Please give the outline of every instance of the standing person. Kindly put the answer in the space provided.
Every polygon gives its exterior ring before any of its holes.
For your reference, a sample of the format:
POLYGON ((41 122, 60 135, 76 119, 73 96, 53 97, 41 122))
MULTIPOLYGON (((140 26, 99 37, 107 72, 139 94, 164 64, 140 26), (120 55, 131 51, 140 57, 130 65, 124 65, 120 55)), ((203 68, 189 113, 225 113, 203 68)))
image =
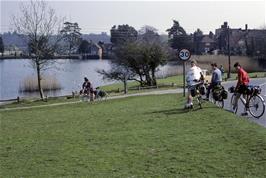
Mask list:
POLYGON ((196 60, 192 59, 194 60, 191 60, 191 67, 187 73, 186 78, 187 83, 188 87, 188 91, 187 102, 185 106, 185 108, 189 108, 193 106, 193 101, 192 103, 193 98, 191 94, 191 91, 195 89, 192 87, 190 87, 196 84, 201 80, 203 80, 203 76, 202 71, 196 64, 197 64, 196 60))
POLYGON ((209 100, 209 96, 211 89, 212 89, 216 86, 221 85, 222 79, 222 73, 220 69, 219 70, 216 63, 212 63, 211 65, 213 70, 212 75, 211 82, 207 90, 206 99, 209 100))
POLYGON ((219 68, 221 72, 222 77, 223 77, 225 70, 224 72, 224 68, 223 65, 220 65, 220 68, 219 68))
MULTIPOLYGON (((244 70, 238 62, 237 61, 234 65, 234 67, 236 70, 238 74, 238 79, 237 83, 236 88, 237 95, 236 95, 234 103, 234 107, 236 106, 241 95, 242 94, 243 94, 243 98, 247 101, 247 99, 248 99, 246 94, 248 89, 249 79, 248 73, 244 70)), ((247 115, 247 113, 246 108, 243 114, 242 112, 242 115, 247 115)))

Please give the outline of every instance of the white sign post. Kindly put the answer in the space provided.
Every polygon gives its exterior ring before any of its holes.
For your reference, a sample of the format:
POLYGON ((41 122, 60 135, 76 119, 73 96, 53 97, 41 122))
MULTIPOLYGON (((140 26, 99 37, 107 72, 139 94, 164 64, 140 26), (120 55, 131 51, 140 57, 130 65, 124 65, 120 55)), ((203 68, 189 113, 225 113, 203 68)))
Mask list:
POLYGON ((183 61, 183 95, 185 98, 185 86, 186 88, 185 83, 185 62, 190 59, 191 55, 190 51, 186 49, 181 49, 178 54, 179 59, 183 61))

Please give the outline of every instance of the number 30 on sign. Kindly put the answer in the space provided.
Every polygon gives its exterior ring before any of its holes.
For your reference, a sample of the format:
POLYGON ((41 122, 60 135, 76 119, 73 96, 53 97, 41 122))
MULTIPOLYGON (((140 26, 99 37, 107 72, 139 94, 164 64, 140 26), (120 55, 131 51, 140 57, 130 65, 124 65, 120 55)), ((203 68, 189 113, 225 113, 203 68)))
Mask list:
POLYGON ((179 51, 178 55, 181 60, 185 61, 189 59, 191 55, 189 50, 185 49, 183 49, 179 51))

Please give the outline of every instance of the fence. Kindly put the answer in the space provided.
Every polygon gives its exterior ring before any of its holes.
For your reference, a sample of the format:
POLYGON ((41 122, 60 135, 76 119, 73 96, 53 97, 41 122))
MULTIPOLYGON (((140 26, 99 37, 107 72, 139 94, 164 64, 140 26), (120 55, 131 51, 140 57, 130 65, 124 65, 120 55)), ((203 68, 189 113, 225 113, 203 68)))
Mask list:
POLYGON ((19 104, 20 100, 20 97, 18 96, 17 98, 13 99, 0 100, 0 102, 6 102, 17 101, 19 104))
MULTIPOLYGON (((70 95, 64 95, 51 97, 45 96, 43 100, 46 102, 48 101, 48 98, 53 99, 64 97, 66 97, 68 99, 75 98, 79 96, 79 94, 75 92, 71 92, 73 93, 70 95)), ((24 99, 18 96, 17 98, 11 99, 0 100, 0 103, 15 102, 19 103, 24 99)))

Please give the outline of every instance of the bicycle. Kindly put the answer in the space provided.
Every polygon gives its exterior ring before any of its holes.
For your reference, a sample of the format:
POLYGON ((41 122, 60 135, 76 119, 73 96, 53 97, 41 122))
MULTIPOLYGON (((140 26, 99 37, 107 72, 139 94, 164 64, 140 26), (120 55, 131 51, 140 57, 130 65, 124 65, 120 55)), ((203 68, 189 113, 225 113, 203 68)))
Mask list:
MULTIPOLYGON (((261 88, 258 86, 248 86, 248 89, 246 93, 247 95, 247 102, 241 95, 240 100, 244 106, 246 111, 247 111, 254 117, 258 119, 264 114, 265 110, 265 102, 263 98, 260 94, 261 92, 261 88)), ((238 93, 238 91, 234 88, 236 87, 230 87, 229 90, 230 93, 233 93, 230 103, 231 109, 232 112, 236 114, 238 109, 238 103, 236 103, 236 106, 234 105, 236 97, 236 96, 238 93)))
MULTIPOLYGON (((202 109, 202 105, 203 101, 202 95, 203 95, 206 93, 202 94, 201 90, 202 92, 202 87, 206 87, 204 86, 204 82, 202 81, 201 81, 199 82, 198 82, 192 85, 189 85, 188 88, 191 92, 191 96, 194 98, 192 99, 196 98, 196 100, 200 109, 202 109)), ((190 108, 187 109, 193 109, 193 105, 191 105, 190 108)))
POLYGON ((101 90, 98 86, 94 92, 95 98, 95 99, 100 100, 106 100, 107 98, 107 96, 109 96, 107 92, 103 90, 101 90))
MULTIPOLYGON (((228 98, 227 97, 227 91, 225 91, 223 86, 222 85, 219 85, 215 86, 211 89, 209 97, 209 101, 211 102, 220 108, 223 108, 224 106, 224 99, 228 98)), ((205 84, 206 88, 208 88, 209 84, 205 84)))

